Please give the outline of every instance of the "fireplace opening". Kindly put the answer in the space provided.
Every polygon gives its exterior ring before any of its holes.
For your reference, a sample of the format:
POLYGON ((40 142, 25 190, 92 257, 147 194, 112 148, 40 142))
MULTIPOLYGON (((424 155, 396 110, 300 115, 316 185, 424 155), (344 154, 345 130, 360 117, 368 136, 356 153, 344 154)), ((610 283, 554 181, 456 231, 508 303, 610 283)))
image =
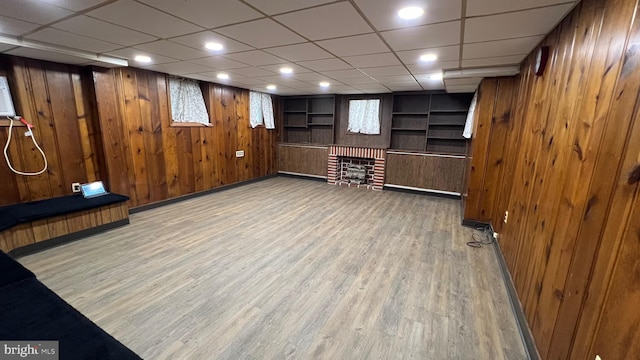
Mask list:
POLYGON ((366 185, 373 184, 373 179, 375 163, 375 159, 359 158, 339 157, 339 174, 338 183, 346 185, 366 185))

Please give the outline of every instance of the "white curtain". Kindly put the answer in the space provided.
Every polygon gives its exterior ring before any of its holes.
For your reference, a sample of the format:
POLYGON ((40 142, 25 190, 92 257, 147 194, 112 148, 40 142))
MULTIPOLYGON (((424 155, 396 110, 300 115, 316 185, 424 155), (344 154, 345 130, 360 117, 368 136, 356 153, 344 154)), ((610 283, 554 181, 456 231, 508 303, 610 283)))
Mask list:
POLYGON ((476 91, 472 100, 467 116, 465 126, 463 133, 463 137, 470 139, 472 136, 474 119, 474 115, 477 101, 477 91, 476 91))
POLYGON ((349 107, 348 131, 353 133, 372 134, 380 134, 380 119, 379 115, 380 103, 380 99, 369 99, 367 100, 349 100, 349 107))
POLYGON ((201 90, 198 81, 190 79, 175 77, 169 77, 172 118, 174 122, 195 122, 210 125, 210 121, 201 90))
POLYGON ((252 128, 256 127, 263 124, 262 96, 262 94, 254 91, 250 91, 250 124, 252 128))
POLYGON ((273 108, 272 98, 270 94, 262 93, 262 108, 265 126, 268 129, 275 129, 275 124, 273 108))
POLYGON ((260 125, 264 125, 268 129, 275 129, 275 123, 273 109, 273 105, 271 95, 254 91, 250 91, 250 122, 252 129, 260 125))

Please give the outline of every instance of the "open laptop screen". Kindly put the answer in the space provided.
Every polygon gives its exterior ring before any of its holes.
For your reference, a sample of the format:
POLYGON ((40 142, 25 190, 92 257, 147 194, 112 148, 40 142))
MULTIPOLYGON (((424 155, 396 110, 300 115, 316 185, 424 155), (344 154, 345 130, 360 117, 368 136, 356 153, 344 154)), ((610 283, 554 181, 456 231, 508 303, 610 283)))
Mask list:
POLYGON ((82 192, 85 198, 88 198, 97 196, 102 195, 106 193, 103 182, 101 181, 98 181, 90 183, 81 185, 82 192))

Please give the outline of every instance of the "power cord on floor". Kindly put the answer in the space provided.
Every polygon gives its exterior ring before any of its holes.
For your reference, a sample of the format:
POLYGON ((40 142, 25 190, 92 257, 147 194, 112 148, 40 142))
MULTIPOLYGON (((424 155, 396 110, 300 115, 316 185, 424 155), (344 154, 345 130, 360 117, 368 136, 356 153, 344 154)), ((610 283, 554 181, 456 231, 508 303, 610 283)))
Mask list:
POLYGON ((475 248, 480 248, 484 245, 491 245, 495 240, 493 236, 493 232, 489 224, 484 226, 475 226, 475 230, 483 231, 482 235, 475 233, 472 236, 472 241, 467 242, 466 245, 475 248), (486 238, 481 240, 480 236, 484 236, 486 238))

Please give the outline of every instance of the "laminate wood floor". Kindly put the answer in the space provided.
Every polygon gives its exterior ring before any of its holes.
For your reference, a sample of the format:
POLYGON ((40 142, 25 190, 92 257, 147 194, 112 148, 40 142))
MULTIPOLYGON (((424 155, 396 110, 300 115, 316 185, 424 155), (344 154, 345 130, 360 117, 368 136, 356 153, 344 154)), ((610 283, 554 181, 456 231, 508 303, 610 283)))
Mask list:
POLYGON ((489 247, 476 249, 465 246, 475 231, 460 226, 460 201, 391 191, 378 192, 331 186, 321 182, 292 178, 278 177, 131 215, 131 225, 21 258, 20 262, 36 273, 39 279, 94 322, 146 359, 526 359, 493 250, 489 247))

